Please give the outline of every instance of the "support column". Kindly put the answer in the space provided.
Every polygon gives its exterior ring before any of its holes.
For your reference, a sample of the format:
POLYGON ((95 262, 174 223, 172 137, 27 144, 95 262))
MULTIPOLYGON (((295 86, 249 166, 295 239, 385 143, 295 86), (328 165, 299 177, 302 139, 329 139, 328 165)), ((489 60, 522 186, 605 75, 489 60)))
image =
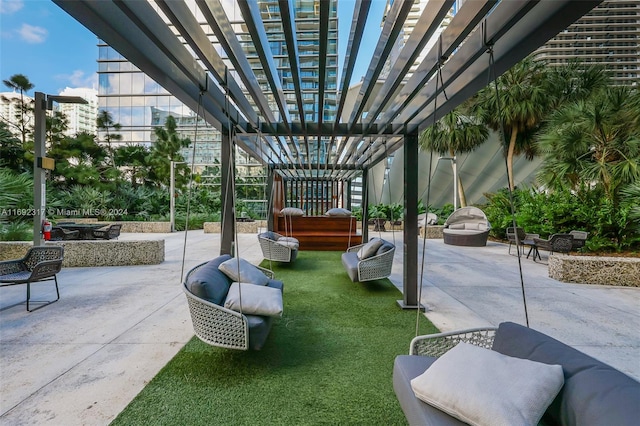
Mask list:
POLYGON ((47 102, 46 95, 41 92, 35 92, 34 129, 34 211, 35 211, 33 223, 33 246, 39 246, 44 244, 42 232, 42 222, 46 215, 46 174, 45 170, 38 166, 38 159, 45 157, 46 149, 45 141, 46 131, 46 118, 47 102))
POLYGON ((229 254, 234 256, 235 252, 235 208, 234 204, 235 200, 234 188, 235 176, 235 158, 233 146, 233 140, 229 133, 229 129, 223 127, 222 131, 221 160, 221 240, 220 255, 229 254))
POLYGON ((364 168, 362 174, 362 242, 365 243, 369 241, 368 234, 368 198, 368 168, 364 168))
POLYGON ((418 230, 417 215, 418 193, 418 133, 413 133, 404 136, 404 225, 403 238, 404 250, 403 273, 403 300, 397 300, 400 307, 404 309, 423 309, 418 298, 418 230))
POLYGON ((267 218, 267 229, 273 232, 274 228, 274 212, 273 214, 274 206, 274 193, 273 195, 274 187, 274 182, 275 172, 273 167, 269 166, 267 168, 267 183, 266 191, 268 199, 267 200, 267 210, 266 214, 267 218))

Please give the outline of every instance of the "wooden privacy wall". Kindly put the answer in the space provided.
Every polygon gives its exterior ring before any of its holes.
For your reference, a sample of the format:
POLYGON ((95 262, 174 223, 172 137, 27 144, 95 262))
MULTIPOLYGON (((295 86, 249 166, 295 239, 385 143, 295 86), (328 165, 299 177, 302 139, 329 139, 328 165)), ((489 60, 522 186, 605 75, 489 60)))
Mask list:
POLYGON ((362 243, 362 237, 357 230, 357 220, 353 217, 325 216, 326 211, 332 208, 346 206, 348 193, 347 188, 348 182, 319 179, 293 180, 284 180, 280 175, 274 174, 273 191, 273 230, 286 236, 293 236, 299 240, 301 250, 335 250, 344 251, 350 246, 362 243), (285 207, 294 207, 302 209, 306 215, 295 217, 282 217, 279 212, 285 207))

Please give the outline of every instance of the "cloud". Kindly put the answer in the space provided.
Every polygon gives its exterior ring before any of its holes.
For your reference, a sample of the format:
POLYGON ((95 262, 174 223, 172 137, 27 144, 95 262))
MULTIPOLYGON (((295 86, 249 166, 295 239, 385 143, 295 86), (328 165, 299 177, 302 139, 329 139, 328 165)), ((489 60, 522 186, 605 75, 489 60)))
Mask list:
POLYGON ((35 44, 41 43, 45 41, 48 34, 48 31, 44 28, 27 24, 22 24, 21 28, 17 31, 21 38, 28 43, 35 44))
POLYGON ((97 90, 98 78, 97 73, 93 73, 87 76, 84 71, 80 70, 75 70, 70 74, 64 74, 56 75, 56 80, 62 81, 70 87, 77 88, 92 88, 97 90))
POLYGON ((12 14, 18 11, 23 8, 24 4, 24 0, 2 0, 0 3, 0 14, 12 14))

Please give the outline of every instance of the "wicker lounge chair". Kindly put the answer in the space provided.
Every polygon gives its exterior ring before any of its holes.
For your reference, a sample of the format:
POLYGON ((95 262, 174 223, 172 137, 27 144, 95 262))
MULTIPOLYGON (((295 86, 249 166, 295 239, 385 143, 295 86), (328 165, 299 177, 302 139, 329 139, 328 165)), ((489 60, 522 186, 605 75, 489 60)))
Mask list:
POLYGON ((491 226, 483 211, 475 207, 463 207, 453 212, 445 222, 443 232, 444 243, 451 245, 480 247, 486 245, 487 240, 491 226))
POLYGON ((298 240, 292 237, 285 237, 278 233, 269 231, 258 234, 258 238, 263 256, 267 260, 289 263, 294 261, 297 256, 299 245, 298 240))
POLYGON ((388 241, 382 240, 383 242, 372 256, 360 259, 358 252, 367 244, 362 244, 351 247, 346 252, 342 254, 342 262, 350 278, 354 282, 362 282, 385 278, 389 277, 392 269, 395 246, 388 241))
POLYGON ((0 262, 0 286, 6 286, 22 284, 26 284, 26 309, 30 312, 34 310, 30 309, 30 303, 43 303, 38 309, 59 300, 60 296, 56 274, 61 271, 63 258, 63 248, 58 246, 39 246, 30 248, 24 258, 20 259, 0 262), (38 282, 52 280, 55 282, 55 288, 57 296, 55 300, 47 301, 31 301, 31 283, 38 282))
MULTIPOLYGON (((188 272, 183 285, 183 290, 186 295, 195 335, 204 342, 213 346, 239 350, 260 350, 265 343, 273 323, 273 319, 269 317, 245 314, 224 307, 224 302, 232 281, 218 269, 219 265, 232 257, 228 255, 224 255, 199 265, 188 272)), ((274 272, 257 266, 269 279, 267 286, 283 291, 283 283, 274 279, 274 272)))

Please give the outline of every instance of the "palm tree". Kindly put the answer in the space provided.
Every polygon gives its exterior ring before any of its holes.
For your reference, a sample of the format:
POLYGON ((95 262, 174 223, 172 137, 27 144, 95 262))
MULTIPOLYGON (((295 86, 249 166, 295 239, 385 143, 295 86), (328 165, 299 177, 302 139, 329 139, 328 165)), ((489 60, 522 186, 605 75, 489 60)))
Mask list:
MULTIPOLYGON (((467 153, 472 151, 487 140, 488 136, 488 130, 485 125, 476 122, 474 118, 464 116, 459 109, 455 109, 442 118, 435 125, 428 128, 420 135, 419 144, 422 149, 426 150, 437 151, 440 155, 447 154, 452 157, 460 153, 467 153)), ((466 199, 461 178, 458 174, 457 182, 461 208, 466 206, 466 199)))
POLYGON ((550 67, 529 57, 517 64, 496 80, 498 97, 494 83, 489 85, 475 96, 472 100, 470 111, 495 130, 503 130, 508 141, 504 147, 507 163, 509 187, 514 189, 514 178, 513 163, 515 155, 523 155, 530 160, 538 155, 535 137, 544 125, 550 112, 569 102, 574 102, 590 97, 593 93, 609 86, 611 78, 603 67, 596 65, 586 66, 578 61, 572 61, 565 65, 550 67))
POLYGON ((122 135, 115 133, 113 134, 109 132, 112 127, 115 131, 119 131, 121 129, 121 125, 113 121, 112 115, 106 110, 101 110, 98 115, 96 122, 98 129, 105 132, 105 139, 107 143, 108 148, 107 148, 112 164, 115 168, 115 162, 112 144, 110 143, 114 140, 121 140, 122 135))
MULTIPOLYGON (((164 186, 169 187, 170 183, 170 175, 171 161, 182 162, 185 160, 180 153, 180 149, 188 147, 191 143, 190 139, 181 137, 177 131, 177 125, 174 117, 169 115, 166 119, 164 128, 160 127, 155 128, 155 132, 156 140, 151 148, 147 159, 147 163, 150 167, 148 176, 150 181, 155 183, 159 186, 164 186)), ((176 184, 178 188, 187 184, 189 168, 184 164, 178 164, 176 168, 176 184)))
POLYGON ((532 136, 542 122, 550 106, 554 104, 554 98, 547 88, 547 69, 542 62, 536 61, 530 58, 526 58, 511 68, 496 80, 497 89, 491 84, 478 93, 471 104, 471 113, 479 118, 491 128, 496 131, 504 130, 505 144, 504 148, 506 157, 509 187, 514 189, 514 175, 513 166, 514 156, 524 154, 529 160, 533 159, 536 154, 532 136))
POLYGON ((626 87, 613 87, 597 92, 587 100, 581 100, 568 104, 552 115, 548 128, 540 137, 539 148, 545 155, 545 160, 539 175, 541 182, 551 187, 560 187, 568 183, 573 190, 582 185, 601 187, 607 197, 616 204, 619 190, 626 185, 636 182, 640 179, 640 113, 640 91, 626 87))
POLYGON ((24 74, 15 74, 8 80, 3 80, 3 84, 9 88, 20 91, 20 115, 19 122, 17 126, 18 127, 22 137, 22 145, 26 150, 26 138, 28 131, 25 115, 28 111, 28 107, 25 103, 24 94, 35 87, 24 74))

